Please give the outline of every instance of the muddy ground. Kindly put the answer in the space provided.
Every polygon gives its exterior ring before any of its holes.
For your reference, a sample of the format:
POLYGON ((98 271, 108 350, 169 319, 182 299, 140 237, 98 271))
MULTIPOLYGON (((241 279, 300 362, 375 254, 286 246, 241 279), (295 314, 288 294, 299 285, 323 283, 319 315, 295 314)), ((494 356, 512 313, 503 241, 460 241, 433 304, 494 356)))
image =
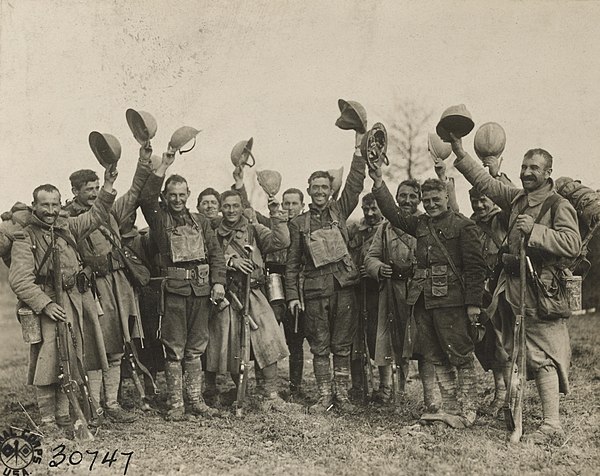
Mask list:
MULTIPOLYGON (((571 375, 572 393, 561 398, 561 416, 567 436, 566 442, 547 446, 507 445, 504 423, 490 417, 481 417, 473 429, 461 430, 420 426, 417 422, 421 393, 419 380, 408 382, 406 403, 397 408, 360 407, 356 415, 342 415, 332 412, 322 416, 309 416, 302 410, 286 414, 264 413, 251 406, 242 419, 230 415, 226 418, 209 421, 197 420, 167 424, 159 415, 144 415, 135 423, 127 425, 105 424, 91 444, 68 441, 44 443, 43 463, 27 468, 30 474, 123 474, 128 456, 120 454, 132 452, 127 469, 127 475, 170 474, 291 474, 303 475, 406 474, 599 474, 600 468, 599 448, 600 444, 599 394, 600 388, 600 339, 598 314, 571 317, 570 324, 573 352, 571 375), (66 456, 66 460, 54 467, 48 465, 53 461, 59 463, 61 450, 66 456), (57 448, 58 443, 65 444, 65 449, 57 448), (113 464, 109 464, 115 450, 113 464)), ((0 296, 0 431, 11 425, 20 428, 32 427, 18 404, 21 403, 37 422, 38 417, 32 389, 24 384, 28 347, 22 342, 19 328, 13 314, 14 298, 4 291, 0 296)), ((525 398, 525 431, 532 431, 540 422, 541 411, 533 384, 529 383, 525 398)), ((491 398, 492 376, 481 374, 480 399, 483 404, 491 398)), ((303 404, 311 404, 315 388, 308 358, 305 367, 307 398, 303 404)), ((230 380, 224 377, 219 381, 223 391, 232 387, 230 380)), ((285 387, 287 368, 280 368, 281 388, 285 387)), ((127 381, 126 394, 132 394, 132 384, 127 381)), ((158 381, 164 392, 164 377, 158 381)))

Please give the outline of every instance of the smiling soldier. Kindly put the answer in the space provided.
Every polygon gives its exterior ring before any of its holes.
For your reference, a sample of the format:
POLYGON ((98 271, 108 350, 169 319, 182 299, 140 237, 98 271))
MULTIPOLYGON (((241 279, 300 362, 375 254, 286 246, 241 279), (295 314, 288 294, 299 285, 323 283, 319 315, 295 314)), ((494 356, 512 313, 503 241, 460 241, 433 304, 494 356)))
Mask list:
POLYGON ((472 426, 476 417, 476 377, 474 367, 474 345, 469 333, 469 325, 478 321, 484 288, 485 268, 475 223, 465 217, 449 209, 446 184, 438 179, 428 179, 422 185, 422 200, 426 214, 416 216, 397 206, 382 178, 382 170, 378 167, 369 172, 374 181, 373 192, 384 215, 392 225, 416 237, 416 268, 409 288, 407 301, 413 308, 425 360, 434 364, 442 397, 442 412, 428 416, 457 428, 472 426), (457 389, 463 397, 459 406, 457 389))
POLYGON ((166 181, 163 193, 167 206, 161 206, 158 200, 165 173, 174 160, 174 155, 165 153, 159 167, 149 178, 141 198, 141 207, 150 229, 150 237, 158 250, 158 261, 164 289, 164 315, 162 320, 161 337, 166 352, 165 373, 167 382, 168 402, 167 419, 180 420, 184 418, 184 410, 193 415, 208 417, 217 415, 218 411, 207 406, 202 396, 202 372, 201 357, 205 352, 208 341, 208 322, 212 306, 209 299, 220 301, 224 298, 225 270, 224 258, 209 220, 201 215, 193 214, 185 207, 190 194, 186 180, 178 175, 172 175, 166 181), (182 397, 182 386, 185 391, 186 409, 182 397))

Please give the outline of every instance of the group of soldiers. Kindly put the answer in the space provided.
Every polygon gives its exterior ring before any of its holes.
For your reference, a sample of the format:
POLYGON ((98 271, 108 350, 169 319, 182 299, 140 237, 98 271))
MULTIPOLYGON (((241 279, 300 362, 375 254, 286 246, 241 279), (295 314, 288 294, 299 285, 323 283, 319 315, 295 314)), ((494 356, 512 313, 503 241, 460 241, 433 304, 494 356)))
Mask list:
MULTIPOLYGON (((254 361, 256 387, 254 400, 263 411, 295 411, 303 399, 304 339, 309 342, 317 391, 307 412, 318 415, 332 410, 352 414, 366 397, 376 405, 401 404, 411 359, 416 360, 423 391, 423 423, 439 421, 453 428, 470 428, 482 411, 497 415, 506 404, 506 394, 515 370, 516 318, 525 319, 527 378, 536 380, 544 419, 538 430, 524 436, 537 443, 563 434, 559 416, 559 393, 567 393, 570 349, 566 320, 540 304, 540 283, 551 290, 582 250, 576 209, 556 192, 552 178, 552 156, 543 149, 530 149, 523 157, 519 189, 499 169, 500 157, 487 157, 483 164, 468 156, 458 135, 449 134, 457 170, 474 186, 469 193, 473 211, 470 219, 459 213, 452 180, 446 177, 444 160, 434 160, 437 179, 401 181, 393 196, 383 178, 382 161, 373 160, 370 131, 356 127, 354 153, 344 187, 339 190, 330 171, 314 171, 308 178, 308 205, 300 188, 285 189, 280 202, 270 194, 267 217, 252 208, 243 182, 246 161, 234 162, 234 185, 223 193, 208 187, 198 195, 196 213, 187 207, 191 192, 185 178, 175 174, 165 178, 179 151, 170 147, 157 161, 149 141, 143 140, 131 189, 115 200, 116 163, 106 163, 102 188, 94 170, 77 170, 70 177, 73 199, 63 208, 59 189, 47 183, 34 189, 32 206, 16 205, 0 227, 0 249, 10 265, 9 282, 22 307, 39 317, 41 340, 31 343, 27 383, 34 385, 41 421, 38 430, 53 437, 71 433, 74 421, 61 377, 56 323, 68 323, 73 339, 73 359, 82 368, 90 399, 103 404, 97 412, 118 423, 132 422, 140 413, 122 408, 120 391, 123 376, 134 376, 145 409, 155 404, 157 372, 164 370, 167 397, 165 419, 179 421, 194 416, 209 418, 221 415, 226 400, 217 387, 217 375, 231 374, 235 407, 241 408, 248 363, 254 361), (478 395, 477 361, 494 375, 495 395, 487 409, 478 395), (278 363, 289 358, 289 389, 278 388, 278 363), (525 245, 529 270, 522 300, 519 257, 525 245), (273 275, 282 278, 284 298, 273 299, 270 292, 273 275), (62 289, 56 289, 56 267, 52 250, 59 250, 62 289), (360 201, 364 215, 358 224, 347 222, 360 201), (145 230, 136 230, 136 209, 140 209, 149 227, 145 230), (373 182, 372 190, 361 198, 367 171, 373 182), (369 372, 373 361, 378 371, 378 388, 369 372)), ((251 143, 245 143, 242 151, 247 159, 251 143)))

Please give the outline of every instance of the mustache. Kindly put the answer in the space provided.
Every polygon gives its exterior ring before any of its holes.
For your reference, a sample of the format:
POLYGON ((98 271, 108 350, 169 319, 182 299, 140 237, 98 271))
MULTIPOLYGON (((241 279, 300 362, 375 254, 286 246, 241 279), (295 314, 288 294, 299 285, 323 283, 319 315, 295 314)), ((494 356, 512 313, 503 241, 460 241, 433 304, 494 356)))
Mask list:
POLYGON ((535 176, 522 175, 520 176, 521 180, 534 180, 536 179, 535 176))

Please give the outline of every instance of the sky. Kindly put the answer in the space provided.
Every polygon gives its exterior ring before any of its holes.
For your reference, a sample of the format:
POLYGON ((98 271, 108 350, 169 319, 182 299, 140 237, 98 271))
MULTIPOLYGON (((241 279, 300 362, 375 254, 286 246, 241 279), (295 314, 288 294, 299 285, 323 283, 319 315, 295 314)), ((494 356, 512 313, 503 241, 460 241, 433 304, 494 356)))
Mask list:
MULTIPOLYGON (((600 143, 600 3, 588 1, 493 1, 302 1, 96 0, 0 0, 0 210, 7 210, 16 200, 30 202, 32 188, 47 181, 60 187, 64 198, 71 197, 68 175, 79 168, 101 170, 88 145, 88 134, 94 130, 115 134, 123 148, 116 187, 121 193, 128 188, 139 152, 125 121, 125 110, 131 107, 152 113, 159 124, 153 144, 156 154, 163 152, 173 131, 184 124, 201 130, 195 150, 178 158, 170 171, 186 176, 194 197, 208 185, 222 190, 232 184, 230 150, 239 141, 253 136, 257 168, 277 170, 283 175, 282 190, 293 185, 304 190, 309 173, 315 169, 349 168, 354 144, 353 132, 335 128, 338 98, 358 100, 367 108, 370 123, 392 116, 399 100, 408 100, 434 112, 428 127, 432 132, 444 108, 462 102, 471 111, 476 127, 491 120, 500 123, 508 134, 502 170, 516 181, 524 151, 538 146, 546 149, 555 157, 553 177, 570 176, 600 189, 600 167, 596 158, 600 143)), ((466 183, 457 171, 449 169, 456 180, 462 212, 470 214, 466 183)), ((472 150, 473 133, 464 139, 468 150, 472 150)), ((254 170, 247 171, 246 180, 254 185, 254 170)), ((372 188, 369 177, 364 190, 372 188)))

